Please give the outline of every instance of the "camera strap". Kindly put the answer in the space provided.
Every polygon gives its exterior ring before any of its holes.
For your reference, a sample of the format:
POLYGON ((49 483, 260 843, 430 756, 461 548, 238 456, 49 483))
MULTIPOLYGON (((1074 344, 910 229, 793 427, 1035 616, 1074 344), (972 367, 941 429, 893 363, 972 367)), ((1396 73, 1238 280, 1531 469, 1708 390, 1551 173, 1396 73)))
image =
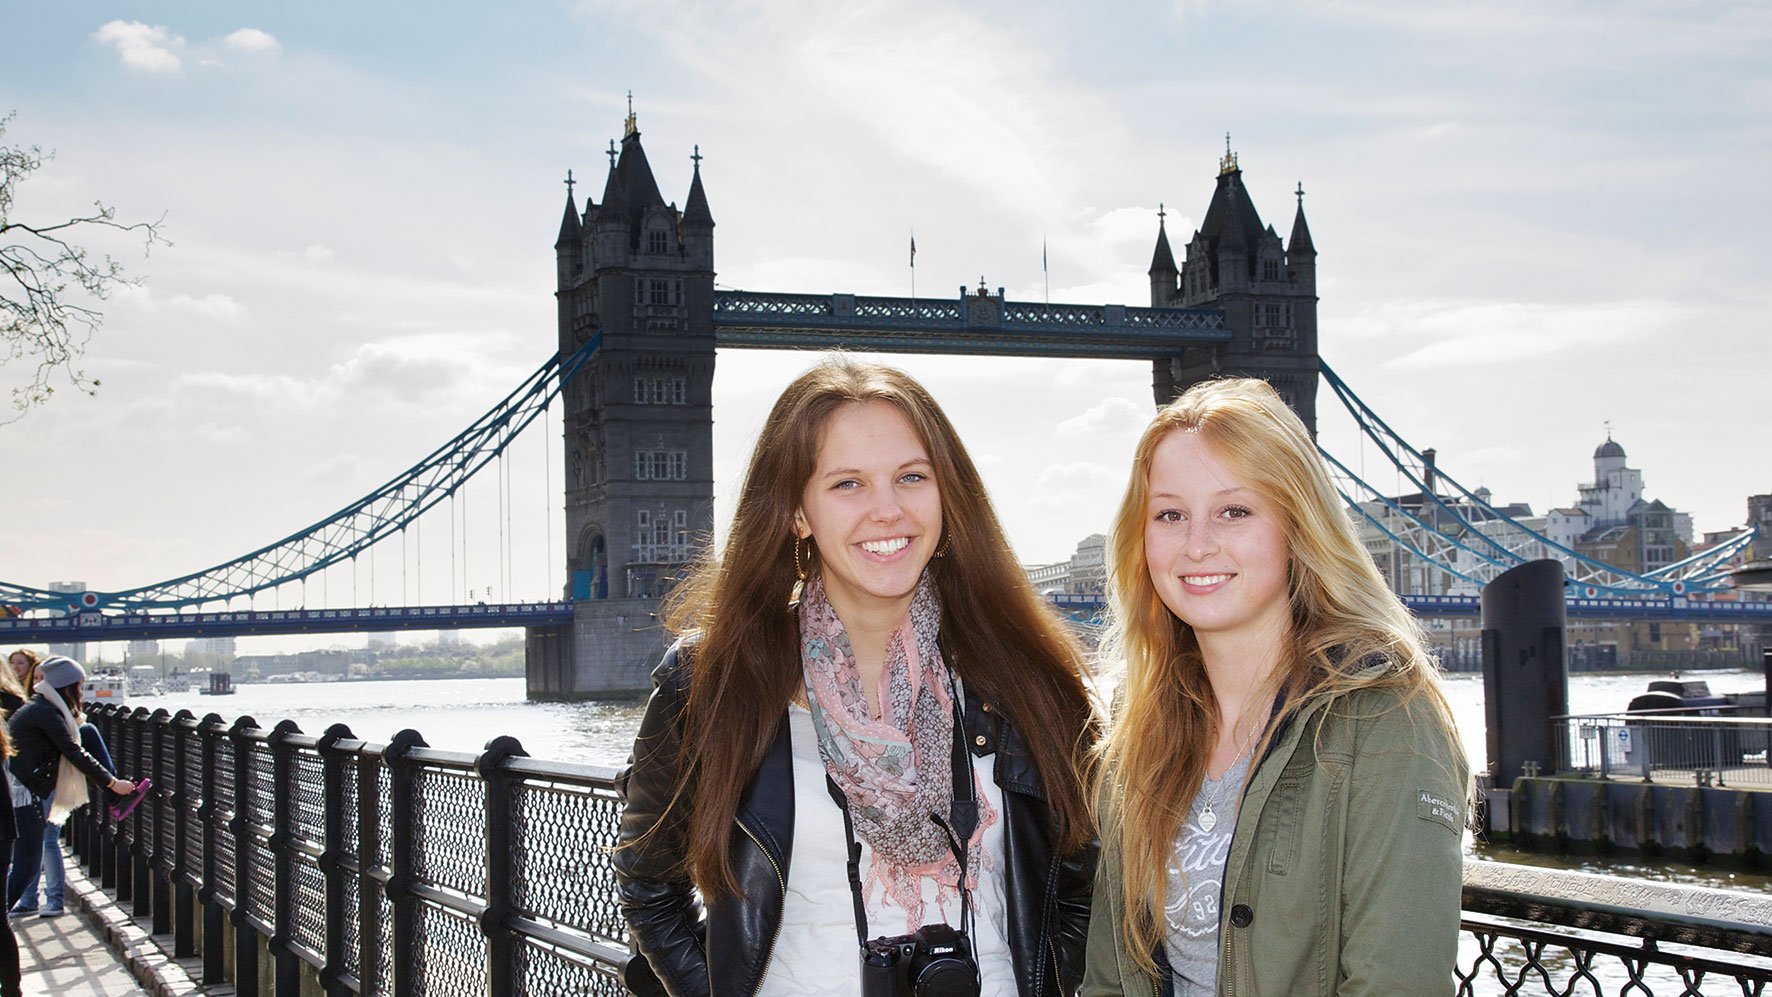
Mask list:
MULTIPOLYGON (((961 896, 961 929, 970 932, 972 915, 967 884, 969 843, 979 821, 973 773, 966 747, 967 739, 961 702, 951 669, 947 678, 954 715, 954 726, 950 749, 952 772, 951 797, 948 816, 930 813, 929 818, 945 832, 959 868, 958 888, 961 896)), ((850 883, 859 943, 865 946, 869 938, 860 872, 861 845, 856 837, 846 796, 827 772, 826 777, 827 791, 842 813, 847 842, 847 872, 850 883)))

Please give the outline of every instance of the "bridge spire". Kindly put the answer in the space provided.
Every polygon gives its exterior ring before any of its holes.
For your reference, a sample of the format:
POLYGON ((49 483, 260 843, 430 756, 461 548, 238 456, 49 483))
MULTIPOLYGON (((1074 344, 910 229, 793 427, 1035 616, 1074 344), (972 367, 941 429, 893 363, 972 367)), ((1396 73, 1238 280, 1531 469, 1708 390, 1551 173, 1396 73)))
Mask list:
POLYGON ((1166 212, 1165 207, 1160 201, 1158 214, 1159 220, 1159 230, 1151 264, 1148 273, 1151 280, 1153 307, 1167 307, 1173 303, 1178 284, 1178 270, 1165 228, 1166 212))

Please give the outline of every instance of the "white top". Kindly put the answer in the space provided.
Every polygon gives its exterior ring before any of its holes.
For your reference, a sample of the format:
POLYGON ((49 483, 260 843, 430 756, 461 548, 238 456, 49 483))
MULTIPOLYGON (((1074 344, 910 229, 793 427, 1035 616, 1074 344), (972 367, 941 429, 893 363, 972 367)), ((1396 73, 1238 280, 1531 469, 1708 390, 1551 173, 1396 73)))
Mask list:
MULTIPOLYGON (((810 712, 798 705, 789 708, 795 802, 795 821, 782 924, 757 997, 859 994, 859 947, 846 865, 847 840, 841 812, 829 795, 810 712)), ((1016 986, 1005 927, 1002 791, 994 782, 992 757, 971 756, 982 789, 981 802, 988 802, 998 817, 982 836, 986 862, 971 900, 976 927, 971 938, 980 967, 984 997, 1014 997, 1016 986)), ((908 933, 906 912, 876 890, 866 907, 869 938, 908 933)), ((944 908, 936 903, 934 885, 925 882, 925 922, 959 923, 960 911, 957 897, 944 908)), ((864 886, 872 850, 863 841, 861 867, 864 886)))

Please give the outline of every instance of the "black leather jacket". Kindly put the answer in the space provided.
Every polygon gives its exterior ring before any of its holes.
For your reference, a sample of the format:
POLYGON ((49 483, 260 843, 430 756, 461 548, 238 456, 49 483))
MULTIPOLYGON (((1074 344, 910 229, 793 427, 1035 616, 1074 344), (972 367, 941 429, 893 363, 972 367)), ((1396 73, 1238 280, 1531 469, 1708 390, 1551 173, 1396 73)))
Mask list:
MULTIPOLYGON (((792 754, 785 710, 767 753, 742 798, 731 835, 730 863, 743 895, 723 897, 704 910, 684 870, 684 801, 661 823, 678 790, 682 722, 690 677, 680 644, 668 651, 653 676, 655 687, 636 740, 635 759, 624 777, 626 806, 614 859, 622 907, 637 951, 623 978, 636 994, 734 994, 748 997, 755 992, 769 963, 781 921, 794 824, 792 754)), ((1097 842, 1068 857, 1055 853, 1042 782, 1026 742, 1002 714, 966 691, 966 724, 976 756, 995 755, 994 780, 1003 791, 1006 927, 1020 995, 1028 997, 1074 993, 1082 976, 1097 842)), ((833 972, 858 972, 859 955, 833 956, 833 972)))
POLYGON ((117 778, 88 752, 68 730, 64 716, 54 704, 37 695, 16 710, 9 719, 9 729, 16 753, 10 762, 12 775, 41 800, 53 795, 61 756, 66 756, 90 779, 103 789, 117 778))

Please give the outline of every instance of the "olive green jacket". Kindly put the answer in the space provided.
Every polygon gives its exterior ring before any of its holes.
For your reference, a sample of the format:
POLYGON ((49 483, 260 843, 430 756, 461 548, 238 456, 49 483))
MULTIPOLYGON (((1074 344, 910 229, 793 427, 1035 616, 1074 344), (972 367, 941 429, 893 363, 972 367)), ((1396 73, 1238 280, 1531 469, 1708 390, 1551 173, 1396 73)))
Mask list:
MULTIPOLYGON (((1279 731, 1248 783, 1226 864, 1221 905, 1217 993, 1221 995, 1441 995, 1451 993, 1460 917, 1463 830, 1466 822, 1468 763, 1424 697, 1401 704, 1395 691, 1364 690, 1307 706, 1279 731)), ((1113 813, 1103 813, 1103 846, 1088 942, 1083 996, 1163 993, 1159 980, 1140 970, 1124 944, 1120 848, 1113 813)))

